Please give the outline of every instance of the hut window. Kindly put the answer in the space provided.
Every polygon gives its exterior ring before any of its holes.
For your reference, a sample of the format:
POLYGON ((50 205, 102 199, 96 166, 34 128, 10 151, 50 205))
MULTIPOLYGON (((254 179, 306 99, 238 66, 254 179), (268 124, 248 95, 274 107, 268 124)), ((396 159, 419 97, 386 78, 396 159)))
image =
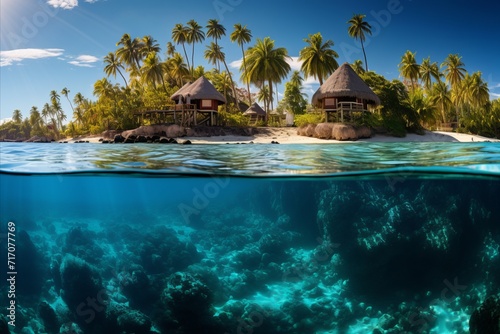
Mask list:
POLYGON ((325 98, 324 103, 325 106, 335 106, 335 98, 325 98))
POLYGON ((201 103, 201 108, 213 107, 212 106, 212 100, 202 100, 201 103))

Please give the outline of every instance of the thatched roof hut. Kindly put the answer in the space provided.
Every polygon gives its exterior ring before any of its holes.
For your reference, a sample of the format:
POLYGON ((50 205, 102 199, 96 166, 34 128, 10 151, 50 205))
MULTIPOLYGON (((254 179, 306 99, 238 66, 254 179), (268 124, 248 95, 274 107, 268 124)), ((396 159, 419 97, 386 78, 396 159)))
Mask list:
POLYGON ((344 63, 322 84, 312 97, 312 104, 325 109, 337 109, 332 107, 336 106, 338 102, 352 102, 363 103, 365 109, 367 109, 367 104, 374 105, 380 105, 380 99, 362 79, 358 75, 351 67, 348 63, 344 63))
POLYGON ((217 110, 218 105, 226 103, 225 97, 219 92, 215 88, 210 81, 203 76, 202 76, 192 83, 187 83, 175 93, 170 98, 178 103, 180 98, 184 98, 186 103, 196 105, 197 109, 206 109, 217 110))
POLYGON ((248 116, 259 116, 264 117, 266 116, 266 112, 255 102, 243 113, 243 115, 248 116))

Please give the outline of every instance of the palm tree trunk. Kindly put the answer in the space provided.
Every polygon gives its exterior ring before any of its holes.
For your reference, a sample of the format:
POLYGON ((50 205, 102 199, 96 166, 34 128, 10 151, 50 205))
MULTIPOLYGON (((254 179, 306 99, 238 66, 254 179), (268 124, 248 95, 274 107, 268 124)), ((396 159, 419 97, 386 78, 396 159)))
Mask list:
POLYGON ((237 95, 235 88, 234 82, 232 78, 232 76, 229 70, 226 62, 224 58, 223 62, 230 79, 232 87, 233 97, 234 97, 236 106, 238 109, 239 111, 239 103, 237 95))
POLYGON ((365 64, 365 69, 367 73, 368 71, 368 67, 366 55, 364 47, 363 41, 364 40, 360 39, 361 40, 361 44, 364 56, 365 64))
POLYGON ((128 83, 125 78, 121 71, 120 72, 119 68, 117 68, 118 71, 125 83, 126 87, 127 89, 128 87, 128 83))
POLYGON ((195 43, 193 41, 192 50, 192 55, 191 70, 191 75, 194 81, 194 50, 195 46, 194 48, 195 43))
MULTIPOLYGON (((271 80, 267 80, 269 81, 269 97, 271 105, 271 111, 272 111, 274 107, 273 104, 273 89, 272 82, 271 80)), ((267 118, 266 116, 266 120, 267 122, 267 118)))
POLYGON ((185 43, 182 43, 183 48, 186 59, 187 65, 189 70, 190 66, 189 60, 186 49, 185 48, 185 43))
MULTIPOLYGON (((243 63, 244 65, 245 73, 247 73, 246 61, 245 58, 243 46, 243 42, 241 45, 243 57, 243 63)), ((247 89, 248 93, 249 105, 252 105, 250 89, 249 85, 249 81, 247 81, 247 89)))

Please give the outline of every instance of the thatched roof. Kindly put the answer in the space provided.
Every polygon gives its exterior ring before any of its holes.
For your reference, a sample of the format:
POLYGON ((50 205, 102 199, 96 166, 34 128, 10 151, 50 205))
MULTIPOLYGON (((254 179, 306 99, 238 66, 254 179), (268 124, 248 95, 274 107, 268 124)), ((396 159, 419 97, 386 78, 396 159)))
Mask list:
POLYGON ((358 75, 351 67, 348 63, 344 63, 322 84, 312 97, 312 104, 317 105, 321 99, 332 97, 352 97, 364 99, 372 102, 376 105, 380 105, 380 99, 362 79, 358 75))
POLYGON ((182 86, 179 90, 174 93, 171 97, 172 100, 178 100, 180 96, 184 95, 183 92, 186 91, 187 91, 187 89, 192 83, 193 82, 188 82, 182 86))
POLYGON ((242 114, 247 116, 252 115, 258 115, 265 116, 266 114, 266 112, 255 102, 242 114))
POLYGON ((226 98, 219 92, 215 88, 210 81, 203 76, 197 79, 197 80, 190 84, 189 83, 185 85, 175 93, 171 97, 172 100, 178 100, 181 95, 185 97, 188 95, 190 95, 191 100, 199 100, 203 99, 216 100, 226 104, 226 98))

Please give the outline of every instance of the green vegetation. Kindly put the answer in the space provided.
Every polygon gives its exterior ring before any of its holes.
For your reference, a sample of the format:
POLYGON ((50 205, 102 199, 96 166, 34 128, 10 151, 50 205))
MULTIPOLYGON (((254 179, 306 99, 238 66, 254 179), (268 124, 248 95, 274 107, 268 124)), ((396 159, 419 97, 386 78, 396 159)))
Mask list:
MULTIPOLYGON (((92 99, 77 93, 71 96, 71 91, 65 87, 59 92, 53 89, 47 96, 48 102, 42 107, 33 106, 25 116, 20 110, 14 110, 11 121, 0 126, 0 138, 19 140, 37 135, 55 138, 85 134, 97 134, 109 129, 118 130, 130 129, 139 125, 133 112, 150 109, 163 109, 172 104, 169 97, 183 85, 205 75, 226 98, 229 103, 219 108, 221 121, 225 125, 246 126, 249 120, 242 116, 240 101, 250 105, 253 100, 260 101, 268 114, 274 109, 275 87, 288 77, 283 98, 276 105, 277 114, 294 113, 296 125, 325 121, 321 110, 308 105, 303 89, 303 76, 316 78, 321 84, 339 66, 333 40, 323 40, 321 33, 311 34, 304 40, 306 44, 299 54, 302 70, 291 73, 287 48, 275 46, 275 42, 269 37, 258 39, 251 46, 252 32, 245 26, 236 23, 227 38, 241 48, 243 59, 240 69, 240 77, 246 88, 238 87, 229 70, 225 54, 218 42, 226 36, 226 28, 215 19, 209 19, 205 29, 192 19, 185 25, 176 23, 171 31, 171 41, 166 44, 165 57, 161 56, 161 47, 152 36, 133 37, 125 33, 116 44, 116 49, 103 57, 105 77, 95 81, 92 99), (214 68, 209 70, 194 64, 195 46, 204 42, 206 38, 212 39, 205 44, 204 56, 214 68), (68 100, 72 115, 70 123, 64 124, 68 117, 60 102, 61 95, 68 100), (258 87, 259 91, 254 97, 250 92, 250 82, 258 87), (185 45, 192 46, 189 56, 185 45), (112 83, 110 77, 119 82, 112 83), (182 47, 182 53, 175 48, 182 47)), ((380 98, 382 103, 373 113, 358 121, 396 136, 404 136, 408 131, 422 133, 424 129, 443 129, 500 138, 500 100, 490 101, 488 87, 480 72, 468 73, 460 55, 451 54, 439 65, 428 57, 419 64, 415 52, 408 51, 402 56, 399 69, 402 80, 388 80, 381 75, 368 70, 364 42, 371 29, 363 14, 356 14, 348 22, 347 34, 360 41, 363 50, 365 69, 361 60, 357 60, 351 65, 380 98)))

